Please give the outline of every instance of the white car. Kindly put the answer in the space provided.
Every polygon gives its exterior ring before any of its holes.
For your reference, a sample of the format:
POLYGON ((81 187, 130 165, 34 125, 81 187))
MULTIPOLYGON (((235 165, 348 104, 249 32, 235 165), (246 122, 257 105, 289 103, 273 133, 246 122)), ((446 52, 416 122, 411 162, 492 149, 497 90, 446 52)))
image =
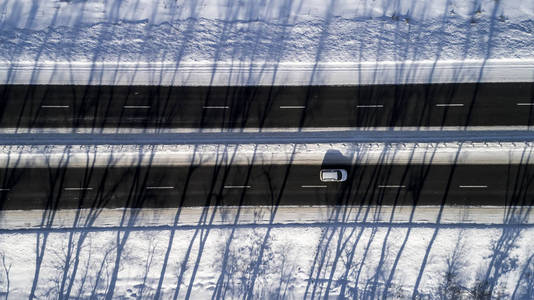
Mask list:
POLYGON ((343 169, 324 169, 320 171, 320 180, 324 182, 341 182, 346 181, 347 177, 347 171, 343 169))

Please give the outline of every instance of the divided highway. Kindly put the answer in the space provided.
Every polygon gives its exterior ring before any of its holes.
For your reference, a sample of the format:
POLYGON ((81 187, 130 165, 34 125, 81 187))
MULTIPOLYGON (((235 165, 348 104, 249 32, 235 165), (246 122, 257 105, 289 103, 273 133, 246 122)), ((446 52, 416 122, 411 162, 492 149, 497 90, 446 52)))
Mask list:
MULTIPOLYGON (((388 131, 374 131, 379 127, 401 127, 530 126, 534 120, 534 85, 527 83, 482 83, 478 84, 451 84, 341 87, 333 86, 290 87, 174 87, 110 86, 38 86, 8 85, 0 86, 0 145, 4 145, 10 159, 19 156, 10 146, 25 145, 83 145, 258 144, 365 143, 514 142, 534 142, 534 136, 530 130, 508 130, 388 131), (123 128, 180 129, 192 131, 203 129, 255 129, 312 128, 320 130, 307 132, 227 133, 100 134, 104 129, 118 130, 123 128), (59 131, 42 134, 26 132, 47 128, 59 131), (91 134, 77 134, 77 129, 92 129, 91 134), (336 128, 351 128, 351 130, 329 131, 336 128), (19 134, 10 133, 14 128, 19 134)), ((531 205, 534 194, 531 184, 534 173, 534 164, 473 164, 468 161, 461 164, 342 164, 333 167, 348 169, 348 181, 341 183, 324 183, 319 180, 319 169, 332 166, 308 164, 257 164, 248 162, 235 165, 122 165, 71 167, 12 167, 0 168, 0 210, 30 209, 202 206, 207 205, 355 205, 372 204, 395 205, 531 205)), ((516 161, 531 161, 522 157, 516 161)))

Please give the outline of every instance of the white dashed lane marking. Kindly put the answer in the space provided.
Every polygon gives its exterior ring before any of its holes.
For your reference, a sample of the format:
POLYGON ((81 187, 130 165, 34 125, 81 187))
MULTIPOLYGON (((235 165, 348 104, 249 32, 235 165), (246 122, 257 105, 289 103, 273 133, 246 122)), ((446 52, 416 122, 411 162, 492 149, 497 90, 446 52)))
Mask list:
POLYGON ((407 186, 403 185, 378 185, 378 188, 404 188, 407 186))
POLYGON ((303 185, 300 187, 305 188, 327 188, 327 186, 325 185, 303 185))
POLYGON ((293 106, 279 106, 280 109, 304 109, 307 107, 305 106, 301 106, 295 105, 293 106))
POLYGON ((437 104, 434 106, 439 107, 463 107, 464 105, 465 104, 457 103, 452 103, 448 104, 437 104))
POLYGON ((148 105, 126 105, 122 107, 125 109, 149 109, 152 107, 148 105))
POLYGON ((223 187, 226 189, 246 189, 251 188, 251 186, 245 185, 228 185, 223 187))
POLYGON ((172 186, 148 186, 144 189, 151 190, 167 190, 174 189, 174 187, 172 186))
POLYGON ((231 107, 227 106, 203 106, 203 109, 228 109, 231 107))
POLYGON ((71 106, 65 105, 41 105, 41 108, 48 109, 67 109, 71 106))
POLYGON ((459 188, 467 188, 480 189, 484 189, 489 187, 486 185, 460 185, 459 188))
POLYGON ((375 104, 377 105, 357 105, 356 108, 383 108, 384 106, 380 104, 375 104))

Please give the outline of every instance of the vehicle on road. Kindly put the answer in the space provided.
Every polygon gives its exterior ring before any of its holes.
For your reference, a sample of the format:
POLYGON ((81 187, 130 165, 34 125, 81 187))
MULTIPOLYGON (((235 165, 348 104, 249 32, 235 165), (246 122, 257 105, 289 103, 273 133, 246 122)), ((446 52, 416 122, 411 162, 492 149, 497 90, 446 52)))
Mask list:
POLYGON ((346 181, 347 177, 347 171, 343 169, 324 169, 320 171, 320 177, 321 181, 326 182, 341 182, 346 181))

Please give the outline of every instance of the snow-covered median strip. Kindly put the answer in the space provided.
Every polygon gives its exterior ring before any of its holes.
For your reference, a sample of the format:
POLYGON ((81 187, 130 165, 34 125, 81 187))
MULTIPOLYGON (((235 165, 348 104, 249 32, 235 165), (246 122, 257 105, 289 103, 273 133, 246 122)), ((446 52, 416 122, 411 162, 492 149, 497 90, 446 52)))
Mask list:
POLYGON ((152 85, 175 86, 250 86, 254 85, 267 86, 288 85, 292 86, 313 85, 355 85, 448 83, 463 82, 467 83, 480 82, 534 82, 534 59, 491 59, 487 60, 473 59, 469 60, 382 61, 376 62, 318 62, 242 63, 244 62, 228 63, 197 62, 155 63, 142 62, 136 63, 122 62, 118 63, 104 62, 42 62, 36 63, 30 62, 6 63, 0 64, 0 82, 8 84, 109 85, 152 85))
POLYGON ((305 144, 238 144, 172 145, 49 145, 45 146, 31 145, 0 146, 0 165, 5 168, 70 167, 85 167, 89 165, 96 167, 124 167, 148 165, 155 166, 183 166, 198 165, 202 166, 225 165, 248 165, 252 162, 256 164, 279 165, 290 163, 297 165, 320 165, 324 163, 347 164, 355 163, 362 164, 483 164, 533 164, 534 143, 530 142, 519 143, 495 143, 451 142, 447 143, 331 143, 305 144))

